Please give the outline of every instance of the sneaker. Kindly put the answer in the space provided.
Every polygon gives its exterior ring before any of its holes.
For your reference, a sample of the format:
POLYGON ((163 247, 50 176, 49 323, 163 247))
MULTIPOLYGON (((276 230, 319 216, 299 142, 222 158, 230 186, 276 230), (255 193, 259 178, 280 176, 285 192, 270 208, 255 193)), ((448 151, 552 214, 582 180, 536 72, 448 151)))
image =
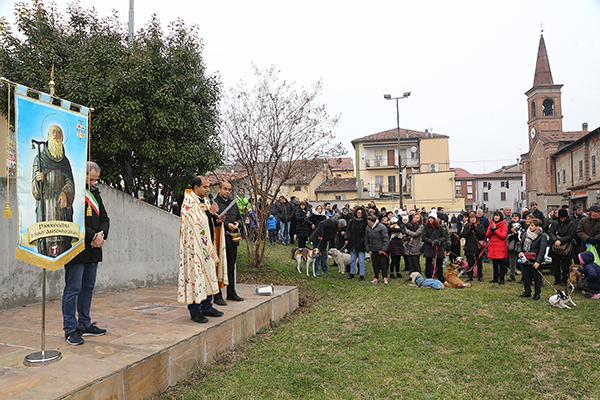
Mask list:
POLYGON ((384 278, 383 281, 384 284, 388 284, 388 279, 386 278, 384 278))
POLYGON ((80 328, 79 330, 81 334, 81 336, 100 336, 104 335, 107 331, 106 329, 101 329, 96 326, 96 322, 93 322, 91 325, 85 328, 80 328))
POLYGON ((379 283, 379 279, 375 278, 370 282, 370 283, 374 284, 379 283))
POLYGON ((84 339, 81 337, 81 333, 77 330, 74 331, 70 333, 65 334, 65 341, 71 345, 80 345, 84 343, 84 339))
POLYGON ((598 294, 594 294, 591 298, 592 299, 600 299, 600 293, 596 293, 598 294))

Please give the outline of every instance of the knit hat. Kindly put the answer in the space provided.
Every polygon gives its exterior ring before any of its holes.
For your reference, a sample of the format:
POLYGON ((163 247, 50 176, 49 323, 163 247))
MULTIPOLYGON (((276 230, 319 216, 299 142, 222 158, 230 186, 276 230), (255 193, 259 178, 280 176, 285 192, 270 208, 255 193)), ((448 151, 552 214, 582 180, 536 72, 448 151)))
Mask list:
POLYGON ((562 209, 562 208, 558 210, 558 218, 566 218, 568 217, 568 213, 566 209, 562 209))
POLYGON ((438 216, 437 217, 437 212, 432 210, 429 214, 428 217, 432 217, 437 220, 438 216))

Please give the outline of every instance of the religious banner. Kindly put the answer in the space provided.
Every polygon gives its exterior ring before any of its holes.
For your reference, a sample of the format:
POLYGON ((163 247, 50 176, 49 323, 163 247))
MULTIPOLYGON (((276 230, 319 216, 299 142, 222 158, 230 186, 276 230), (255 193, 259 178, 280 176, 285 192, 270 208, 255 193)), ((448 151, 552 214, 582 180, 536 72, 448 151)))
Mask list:
POLYGON ((15 257, 36 266, 56 271, 84 249, 85 225, 86 180, 89 109, 85 107, 72 107, 70 102, 62 100, 45 93, 41 93, 17 84, 15 93, 16 125, 17 192, 19 216, 19 237, 15 257))

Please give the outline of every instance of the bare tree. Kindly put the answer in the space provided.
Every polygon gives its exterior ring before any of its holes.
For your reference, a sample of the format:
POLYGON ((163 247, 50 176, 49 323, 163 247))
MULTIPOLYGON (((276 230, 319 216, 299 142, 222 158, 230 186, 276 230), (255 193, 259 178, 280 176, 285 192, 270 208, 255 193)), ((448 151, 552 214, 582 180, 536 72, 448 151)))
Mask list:
POLYGON ((256 230, 256 241, 246 240, 251 267, 260 267, 263 261, 267 240, 266 225, 272 205, 278 196, 282 185, 289 181, 302 168, 302 164, 309 160, 320 158, 324 159, 346 153, 341 143, 335 143, 335 135, 333 131, 339 120, 339 116, 330 116, 323 105, 316 102, 322 90, 322 81, 315 82, 309 90, 302 88, 297 92, 293 84, 279 78, 279 71, 273 66, 265 70, 260 70, 254 65, 256 83, 250 88, 242 81, 226 95, 221 127, 224 144, 225 158, 229 163, 246 172, 250 195, 255 199, 262 198, 253 211, 258 219, 256 230))

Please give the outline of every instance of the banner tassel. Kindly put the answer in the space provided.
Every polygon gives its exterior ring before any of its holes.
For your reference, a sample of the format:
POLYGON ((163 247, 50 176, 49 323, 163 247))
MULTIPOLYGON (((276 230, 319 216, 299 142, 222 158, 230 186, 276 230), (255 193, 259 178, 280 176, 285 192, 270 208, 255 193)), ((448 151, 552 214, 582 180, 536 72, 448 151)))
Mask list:
MULTIPOLYGON (((10 186, 10 171, 8 162, 6 166, 7 188, 7 199, 6 206, 4 210, 4 219, 12 219, 12 211, 10 205, 10 198, 9 194, 10 186)), ((8 94, 8 104, 7 125, 7 139, 10 134, 10 83, 7 82, 8 94)))

